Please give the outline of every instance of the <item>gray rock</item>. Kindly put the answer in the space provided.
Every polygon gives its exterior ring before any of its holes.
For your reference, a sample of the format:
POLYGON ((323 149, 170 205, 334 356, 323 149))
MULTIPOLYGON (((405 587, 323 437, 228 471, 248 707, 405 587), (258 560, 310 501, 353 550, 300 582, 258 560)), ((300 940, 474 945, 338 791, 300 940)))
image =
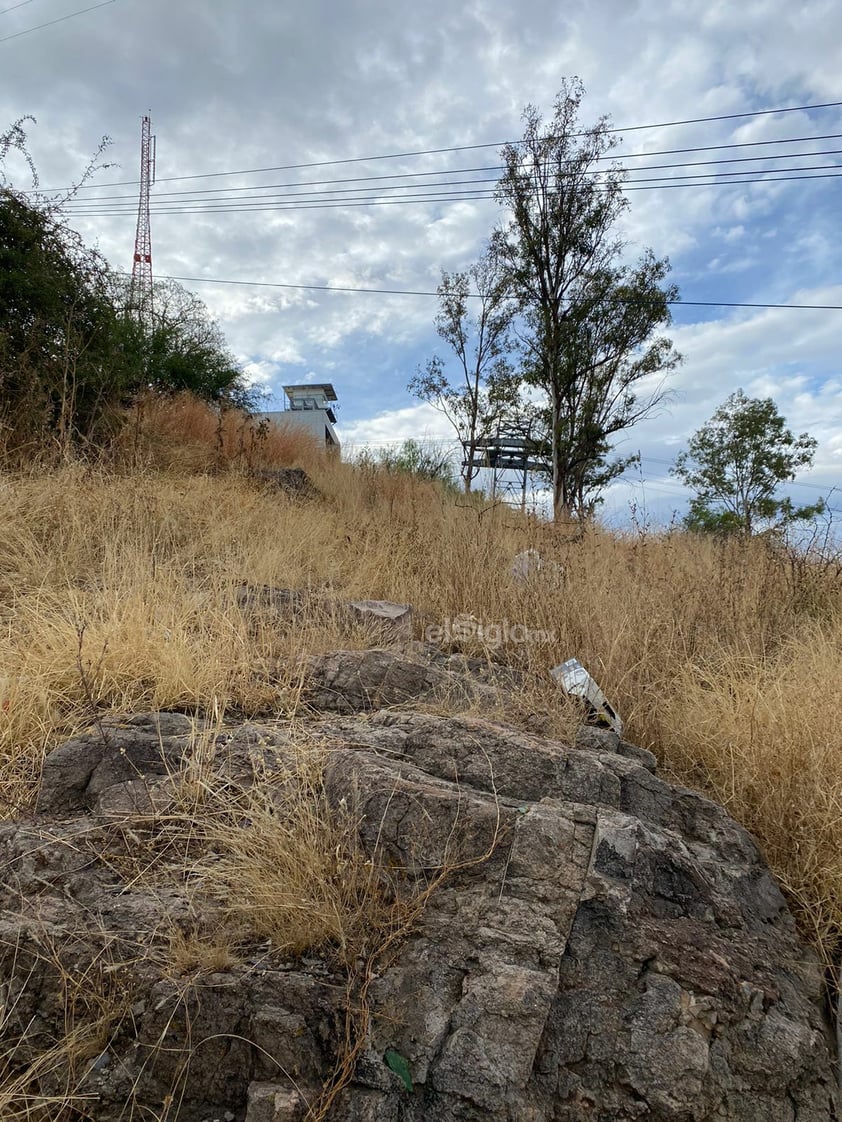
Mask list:
POLYGON ((309 1101, 302 1092, 282 1085, 264 1082, 251 1082, 248 1091, 248 1106, 244 1122, 301 1122, 306 1116, 309 1101))
POLYGON ((452 708, 467 708, 476 703, 495 704, 498 698, 497 690, 464 674, 455 673, 384 649, 334 651, 307 659, 301 698, 315 710, 350 713, 403 705, 413 702, 443 703, 452 708))
MULTIPOLYGON (((569 746, 473 717, 368 709, 381 696, 432 696, 447 671, 358 651, 360 678, 322 670, 343 701, 309 729, 326 746, 324 789, 337 814, 356 825, 361 845, 404 891, 421 890, 449 869, 400 947, 372 966, 369 1028, 352 1078, 328 1114, 334 1122, 611 1122, 639 1118, 662 1122, 828 1122, 838 1114, 820 963, 799 940, 790 913, 752 838, 716 804, 657 777, 651 755, 591 728, 569 746), (385 1061, 394 1053, 406 1063, 413 1090, 385 1061)), ((48 759, 37 821, 0 824, 0 980, 5 988, 7 1052, 17 1063, 66 1029, 67 978, 107 977, 128 1011, 94 1053, 82 1090, 96 1097, 96 1122, 117 1122, 130 1109, 151 1114, 178 1088, 178 1122, 233 1117, 240 1122, 297 1122, 330 1076, 346 1033, 347 979, 320 955, 293 962, 262 953, 224 972, 177 979, 162 965, 161 930, 196 922, 187 880, 138 876, 149 848, 168 846, 165 806, 180 775, 192 766, 190 722, 163 713, 110 724, 57 748, 48 759), (141 764, 145 783, 158 782, 159 818, 110 816, 141 764)), ((289 731, 279 722, 222 729, 211 764, 230 782, 252 783, 261 770, 278 775, 289 731)), ((62 1074, 42 1075, 41 1093, 58 1093, 62 1074)), ((201 919, 212 924, 219 904, 209 901, 201 919)))
POLYGON ((102 792, 122 788, 124 809, 140 813, 151 810, 154 804, 153 787, 179 769, 189 743, 200 727, 188 717, 174 713, 143 713, 117 720, 110 718, 104 719, 50 753, 45 761, 36 809, 37 813, 62 818, 86 812, 93 808, 102 792))
POLYGON ((283 619, 304 611, 314 600, 313 595, 305 591, 272 586, 258 586, 243 583, 237 588, 236 597, 239 608, 246 614, 268 614, 283 619))
POLYGON ((575 747, 595 751, 612 752, 633 760, 653 772, 657 769, 657 760, 653 753, 623 740, 618 734, 610 730, 593 726, 583 725, 576 731, 575 747))
POLYGON ((348 606, 356 619, 365 627, 377 633, 390 637, 412 639, 412 609, 410 605, 378 600, 361 600, 359 601, 350 601, 348 606))
POLYGON ((304 470, 300 468, 259 469, 254 474, 254 478, 264 485, 285 493, 293 498, 310 499, 319 497, 320 493, 304 470))

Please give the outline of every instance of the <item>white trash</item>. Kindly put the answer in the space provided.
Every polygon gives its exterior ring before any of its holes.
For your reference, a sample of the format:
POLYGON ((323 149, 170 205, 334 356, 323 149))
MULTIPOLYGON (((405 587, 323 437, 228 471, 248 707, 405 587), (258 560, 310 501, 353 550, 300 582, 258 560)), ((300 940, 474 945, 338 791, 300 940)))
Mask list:
POLYGON ((565 691, 568 695, 582 700, 590 712, 595 723, 605 725, 621 737, 623 728, 621 718, 608 702, 599 686, 579 661, 574 658, 566 661, 550 671, 551 676, 565 691))
POLYGON ((524 582, 542 569, 544 564, 539 552, 532 547, 514 556, 511 568, 512 578, 519 583, 524 582))

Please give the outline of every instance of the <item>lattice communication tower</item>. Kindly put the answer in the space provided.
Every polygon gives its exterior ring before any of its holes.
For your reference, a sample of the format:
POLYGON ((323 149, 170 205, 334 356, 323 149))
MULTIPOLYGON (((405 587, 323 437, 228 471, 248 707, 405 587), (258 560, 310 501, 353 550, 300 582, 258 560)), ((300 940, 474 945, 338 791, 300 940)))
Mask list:
POLYGON ((135 316, 142 324, 151 324, 153 308, 152 258, 150 211, 150 190, 155 181, 156 137, 151 134, 151 118, 148 114, 142 118, 139 206, 131 282, 130 303, 135 316))

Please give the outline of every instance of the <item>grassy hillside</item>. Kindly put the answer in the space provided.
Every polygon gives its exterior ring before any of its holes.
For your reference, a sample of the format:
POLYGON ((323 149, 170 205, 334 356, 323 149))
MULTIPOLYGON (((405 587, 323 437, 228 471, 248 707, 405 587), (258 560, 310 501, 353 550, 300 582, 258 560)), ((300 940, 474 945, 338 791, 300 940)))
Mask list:
MULTIPOLYGON (((722 542, 673 533, 616 535, 594 530, 581 535, 452 496, 400 476, 330 461, 296 435, 258 439, 231 414, 222 433, 211 416, 187 403, 165 408, 150 403, 126 430, 120 456, 106 469, 77 465, 0 475, 0 797, 4 816, 17 815, 31 805, 45 751, 100 712, 177 707, 212 713, 296 712, 296 657, 348 643, 328 620, 285 630, 249 627, 237 604, 241 583, 311 589, 334 597, 385 598, 413 604, 417 636, 465 613, 484 629, 458 646, 534 672, 541 683, 550 667, 574 655, 590 669, 625 719, 628 738, 655 751, 666 773, 715 797, 759 837, 811 940, 835 958, 842 921, 842 674, 842 566, 831 559, 796 557, 758 543, 722 542), (322 498, 301 502, 256 482, 247 473, 257 465, 300 463, 310 472, 322 498), (519 585, 510 578, 512 557, 530 546, 560 567, 519 585), (288 669, 286 689, 268 686, 264 668, 271 664, 288 669)), ((562 707, 553 725, 554 687, 538 683, 508 717, 562 730, 570 716, 562 707)))

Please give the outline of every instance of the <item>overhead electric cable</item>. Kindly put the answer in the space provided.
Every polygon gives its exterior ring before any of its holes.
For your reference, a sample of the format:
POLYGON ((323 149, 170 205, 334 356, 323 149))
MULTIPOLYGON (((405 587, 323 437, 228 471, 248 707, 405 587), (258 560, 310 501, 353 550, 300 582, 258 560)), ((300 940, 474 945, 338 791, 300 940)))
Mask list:
MULTIPOLYGON (((181 283, 203 283, 255 287, 346 293, 359 293, 437 297, 439 292, 427 290, 404 290, 342 286, 296 284, 276 282, 263 282, 205 277, 191 277, 157 274, 155 280, 172 280, 181 283)), ((842 310, 842 305, 823 305, 714 301, 696 301, 684 299, 666 302, 674 306, 723 307, 762 309, 812 310, 842 310)), ((476 293, 468 293, 468 297, 477 297, 476 293)))
POLYGON ((20 0, 20 2, 0 11, 0 16, 7 14, 19 8, 27 5, 34 0, 20 0))
MULTIPOLYGON (((280 170, 299 170, 316 167, 368 162, 383 159, 408 158, 423 155, 435 155, 461 151, 470 151, 521 145, 521 140, 454 146, 435 149, 408 151, 371 156, 323 161, 317 161, 247 170, 239 172, 223 172, 163 178, 159 182, 217 177, 235 174, 252 174, 280 170)), ((842 106, 842 101, 802 106, 798 106, 667 122, 612 128, 606 130, 611 133, 618 133, 726 120, 837 107, 842 106)), ((572 134, 578 136, 587 134, 581 132, 572 134)))
MULTIPOLYGON (((152 210, 157 215, 287 212, 365 207, 448 203, 495 200, 494 191, 467 193, 457 191, 380 199, 361 199, 354 197, 323 202, 281 201, 268 206, 260 203, 238 204, 153 206, 152 210)), ((652 191, 683 188, 718 187, 749 185, 764 185, 811 180, 842 178, 842 165, 830 165, 841 169, 823 173, 804 175, 781 175, 775 179, 765 178, 714 180, 702 182, 666 182, 658 180, 648 184, 624 186, 626 191, 652 191)), ((78 209, 69 206, 66 212, 69 216, 80 218, 99 217, 120 217, 130 212, 125 209, 78 209)))
MULTIPOLYGON (((484 167, 366 177, 317 180, 243 186, 166 192, 156 192, 154 201, 176 200, 193 201, 230 201, 225 196, 233 193, 260 192, 250 196, 239 194, 242 199, 266 199, 275 197, 265 193, 276 190, 284 190, 291 194, 333 194, 354 191, 358 193, 393 190, 407 190, 418 187, 443 187, 498 182, 497 176, 478 179, 456 180, 441 180, 423 183, 391 183, 386 181, 446 175, 464 175, 488 171, 494 172, 503 170, 501 165, 484 167), (379 186, 334 187, 343 184, 364 184, 374 182, 379 186), (311 187, 323 187, 328 189, 320 192, 303 190, 311 187)), ((735 157, 719 160, 704 160, 640 166, 627 170, 634 176, 643 171, 697 167, 711 167, 728 164, 769 160, 789 160, 820 156, 842 155, 842 149, 826 149, 816 151, 747 157, 735 157)), ((103 203, 123 203, 135 209, 138 201, 135 193, 116 195, 101 195, 94 198, 78 200, 73 205, 94 206, 103 203)), ((709 173, 720 175, 759 174, 811 170, 836 165, 818 165, 804 168, 756 168, 739 171, 709 173)), ((605 174, 601 169, 594 169, 591 174, 596 175, 605 174)), ((635 177, 626 182, 635 183, 635 177)))
MULTIPOLYGON (((754 141, 633 153, 622 153, 615 156, 597 157, 598 161, 646 158, 657 156, 673 155, 787 144, 815 142, 832 139, 842 139, 842 133, 782 138, 776 140, 754 141)), ((329 183, 375 182, 380 180, 428 177, 446 174, 464 174, 476 172, 504 170, 502 164, 467 168, 441 169, 417 172, 409 171, 384 175, 366 176, 327 180, 298 181, 298 185, 319 185, 329 183)), ((162 194, 193 194, 219 192, 234 192, 264 189, 288 185, 284 184, 251 184, 228 188, 217 186, 207 189, 191 189, 185 192, 168 192, 162 194)), ((82 184, 73 190, 102 190, 118 186, 136 186, 139 180, 96 184, 82 184)), ((69 188, 45 188, 23 190, 20 194, 64 194, 69 188)), ((807 153, 775 154, 766 158, 795 158, 812 154, 807 153)), ((229 172, 224 174, 251 174, 246 170, 229 172)), ((741 162, 743 158, 734 158, 733 162, 741 162)), ((124 197, 136 199, 136 194, 124 197)), ((190 178, 207 178, 202 176, 190 178)))
MULTIPOLYGON (((430 155, 436 155, 493 148, 501 148, 507 145, 518 145, 523 142, 515 140, 467 145, 458 145, 434 149, 416 150, 359 157, 307 162, 283 165, 166 177, 158 179, 159 183, 266 173, 276 171, 300 170, 318 167, 324 167, 430 155)), ((842 101, 829 102, 683 120, 613 128, 606 131, 618 133, 744 118, 841 107, 842 101)), ((713 150, 722 146, 717 145, 698 149, 665 150, 653 153, 641 153, 642 156, 672 154, 684 151, 713 150)), ((103 186, 128 186, 136 184, 138 180, 114 182, 103 186)), ((758 141, 734 146, 747 147, 755 144, 774 143, 778 141, 758 141)), ((55 189, 49 188, 46 193, 66 190, 66 188, 55 189)), ((799 138, 795 138, 783 142, 794 142, 799 138)), ((106 0, 109 4, 115 0, 106 0)), ((613 156, 604 159, 617 158, 613 156)))
MULTIPOLYGON (((788 175, 775 179, 770 179, 718 180, 702 183, 676 182, 661 182, 653 186, 624 186, 624 190, 630 191, 653 190, 687 187, 724 186, 760 184, 772 184, 782 182, 792 182, 817 179, 832 179, 842 177, 838 172, 830 172, 826 174, 794 175, 788 175)), ((834 168, 840 165, 829 165, 834 168)))
POLYGON ((831 139, 839 139, 842 134, 819 134, 821 135, 783 138, 772 140, 751 141, 662 150, 654 150, 650 152, 626 153, 619 153, 614 156, 596 157, 601 161, 632 158, 642 158, 656 156, 686 154, 709 151, 727 150, 737 148, 750 148, 780 144, 801 143, 831 139))
MULTIPOLYGON (((426 200, 439 196, 456 196, 477 186, 497 182, 492 178, 462 180, 446 180, 430 184, 397 184, 374 188, 341 188, 317 191, 309 190, 291 190, 279 194, 267 193, 242 196, 235 199, 222 196, 206 198, 170 199, 158 196, 153 204, 164 213, 169 208, 202 208, 216 206, 224 210, 249 210, 254 204, 272 202, 296 202, 319 200, 326 202, 378 201, 361 198, 362 194, 412 190, 423 185, 426 191, 415 195, 406 195, 402 198, 426 200), (458 191, 438 190, 454 186, 458 191)), ((105 209, 113 213, 132 212, 137 206, 128 198, 111 203, 107 199, 89 200, 72 204, 73 214, 100 213, 105 209)), ((694 175, 662 177, 638 177, 628 181, 629 188, 638 183, 652 183, 668 185, 674 182, 705 179, 712 174, 730 178, 747 174, 744 170, 732 172, 698 173, 694 175)), ((842 164, 821 164, 792 169, 751 169, 753 175, 778 176, 782 182, 797 177, 792 175, 792 171, 842 171, 842 164)), ((494 193, 483 187, 484 197, 491 197, 494 193)), ((757 179, 752 182, 774 182, 778 180, 757 179)))
POLYGON ((838 107, 842 106, 842 101, 814 104, 755 111, 750 111, 674 121, 662 122, 654 124, 611 128, 606 131, 611 133, 637 131, 641 130, 701 123, 715 122, 753 117, 838 107))
POLYGON ((0 43, 8 41, 54 25, 69 20, 78 16, 97 9, 117 2, 117 0, 101 0, 103 1, 91 6, 25 30, 0 38, 0 43))

